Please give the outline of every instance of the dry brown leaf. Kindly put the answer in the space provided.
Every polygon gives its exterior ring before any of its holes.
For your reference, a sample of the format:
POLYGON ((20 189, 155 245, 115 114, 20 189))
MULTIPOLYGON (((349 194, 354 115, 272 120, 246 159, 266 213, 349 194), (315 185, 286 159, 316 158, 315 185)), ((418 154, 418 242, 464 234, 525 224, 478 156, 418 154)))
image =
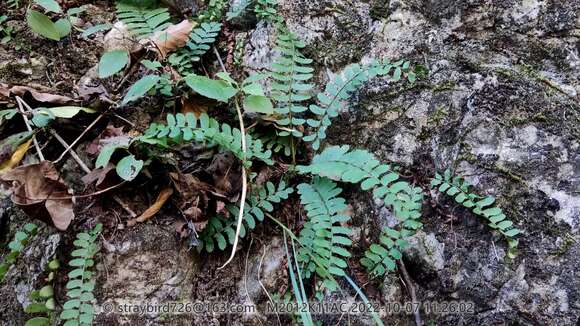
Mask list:
POLYGON ((12 193, 11 198, 13 202, 21 207, 28 215, 45 221, 51 219, 56 228, 60 230, 66 230, 74 218, 73 201, 68 192, 68 188, 64 183, 56 169, 50 161, 43 161, 39 163, 26 165, 12 169, 0 174, 0 181, 10 184, 12 193))
POLYGON ((183 96, 181 100, 182 107, 181 112, 185 114, 190 112, 194 113, 196 117, 200 117, 202 113, 206 113, 211 105, 215 105, 215 102, 207 99, 208 98, 196 97, 191 98, 183 96))
POLYGON ((101 133, 97 138, 96 138, 87 146, 86 151, 89 154, 94 155, 99 154, 102 148, 108 144, 115 143, 123 143, 120 138, 114 138, 117 137, 125 137, 128 142, 129 139, 123 131, 123 127, 115 127, 110 123, 101 133))
POLYGON ((128 226, 133 226, 140 222, 145 222, 156 214, 162 208, 165 203, 173 193, 173 187, 169 187, 162 190, 159 194, 154 204, 152 205, 139 216, 137 218, 129 220, 127 223, 128 226))
POLYGON ((18 146, 17 148, 12 155, 10 159, 0 164, 0 173, 4 172, 11 169, 15 166, 22 160, 30 146, 32 142, 32 138, 26 142, 18 146))
POLYGON ((154 43, 157 49, 162 57, 163 59, 170 52, 174 51, 186 45, 186 44, 189 39, 190 32, 192 31, 194 24, 188 20, 184 20, 178 24, 173 24, 168 26, 166 30, 157 32, 148 39, 154 43))
POLYGON ((81 178, 81 179, 85 185, 89 185, 96 181, 95 186, 99 186, 106 178, 108 176, 109 172, 113 170, 116 166, 111 163, 109 163, 104 167, 100 168, 92 170, 92 171, 81 178))
POLYGON ((30 87, 26 86, 14 86, 10 87, 8 84, 0 83, 0 93, 3 97, 18 96, 24 96, 25 92, 29 92, 33 98, 37 101, 45 103, 62 104, 68 104, 73 103, 77 101, 69 97, 65 96, 42 92, 30 87))

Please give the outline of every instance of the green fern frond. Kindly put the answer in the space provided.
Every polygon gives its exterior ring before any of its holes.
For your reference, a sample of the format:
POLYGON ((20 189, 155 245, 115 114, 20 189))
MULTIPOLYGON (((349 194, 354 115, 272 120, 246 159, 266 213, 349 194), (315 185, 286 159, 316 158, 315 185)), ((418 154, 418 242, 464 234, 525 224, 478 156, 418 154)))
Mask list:
POLYGON ((360 183, 363 191, 373 189, 373 198, 385 201, 385 205, 392 207, 394 216, 399 220, 402 236, 406 237, 411 235, 423 225, 420 221, 423 194, 420 188, 411 186, 408 182, 402 180, 389 164, 381 164, 374 155, 364 150, 355 150, 349 151, 349 146, 333 146, 326 149, 314 157, 311 164, 307 166, 298 166, 298 172, 303 173, 309 173, 326 177, 344 182, 355 183, 360 183))
POLYGON ((239 129, 233 128, 227 124, 221 124, 216 120, 210 117, 205 113, 201 114, 199 119, 192 113, 183 114, 179 113, 177 115, 167 114, 167 125, 152 123, 144 134, 136 140, 146 143, 155 144, 167 147, 170 143, 179 144, 190 141, 201 142, 208 142, 218 146, 223 150, 231 151, 246 167, 251 166, 251 159, 258 159, 270 165, 274 162, 270 159, 271 153, 269 150, 264 150, 262 142, 258 139, 254 140, 250 135, 246 135, 246 152, 244 153, 241 146, 241 133, 239 129))
POLYGON ((221 20, 227 4, 228 4, 228 0, 210 0, 206 9, 199 14, 196 18, 197 23, 216 21, 221 20))
POLYGON ((355 91, 365 82, 377 76, 385 76, 391 74, 390 78, 394 81, 399 81, 404 72, 409 80, 414 80, 414 75, 409 70, 409 63, 401 61, 390 63, 388 61, 383 63, 375 62, 368 65, 362 66, 358 64, 352 64, 348 66, 327 83, 325 90, 317 95, 318 104, 310 105, 310 111, 317 115, 317 118, 307 120, 307 124, 314 129, 312 134, 305 136, 303 139, 308 142, 312 142, 312 147, 317 151, 320 147, 320 142, 326 138, 326 130, 331 124, 331 119, 337 117, 340 109, 344 106, 351 93, 355 91))
POLYGON ((348 238, 351 233, 350 229, 340 225, 345 222, 351 218, 343 213, 348 208, 344 199, 338 196, 342 191, 336 184, 327 178, 315 177, 311 184, 303 183, 297 186, 301 201, 307 212, 308 219, 299 235, 299 240, 302 246, 298 250, 297 260, 303 264, 304 278, 309 278, 315 271, 323 280, 322 285, 332 291, 337 289, 338 285, 331 275, 342 276, 346 275, 344 269, 348 266, 345 259, 351 256, 346 248, 350 246, 353 242, 348 238), (313 261, 312 256, 317 258, 318 264, 313 261))
MULTIPOLYGON (((290 194, 294 191, 293 187, 287 187, 284 181, 280 181, 277 189, 272 182, 267 182, 266 186, 255 191, 248 197, 245 207, 242 227, 240 233, 240 238, 246 237, 246 229, 253 230, 256 226, 256 220, 262 222, 266 213, 272 213, 274 208, 273 204, 280 203, 283 199, 287 199, 290 194)), ((204 249, 208 252, 213 252, 216 247, 220 250, 224 250, 228 244, 232 245, 235 239, 236 221, 231 219, 226 219, 220 216, 209 218, 208 224, 199 236, 200 242, 199 251, 204 249)), ((230 205, 227 208, 233 216, 237 216, 239 210, 238 206, 230 205)))
POLYGON ((283 19, 278 15, 277 8, 277 0, 256 0, 254 11, 258 18, 268 21, 274 22, 278 22, 283 19))
POLYGON ((363 266, 365 267, 371 276, 376 277, 384 275, 388 271, 392 271, 396 269, 396 261, 401 259, 402 255, 401 251, 408 246, 408 242, 403 239, 401 232, 385 227, 379 238, 379 242, 371 244, 369 248, 365 251, 364 256, 360 261, 363 266))
POLYGON ((431 180, 431 187, 442 193, 452 197, 456 202, 469 209, 475 214, 484 218, 488 221, 491 228, 500 232, 506 239, 508 243, 508 257, 515 258, 517 253, 518 240, 514 238, 522 231, 514 227, 513 222, 508 219, 501 209, 494 204, 496 198, 490 197, 485 197, 472 193, 470 190, 471 185, 464 179, 458 176, 453 176, 448 168, 442 176, 438 173, 435 174, 435 178, 431 180))
POLYGON ((296 137, 302 137, 303 133, 295 128, 303 125, 307 121, 299 116, 309 109, 303 103, 312 97, 309 93, 312 89, 314 85, 306 83, 313 77, 313 68, 308 66, 313 60, 305 58, 300 52, 300 49, 304 48, 305 44, 297 38, 294 33, 288 32, 278 36, 277 49, 281 54, 274 59, 272 66, 272 96, 278 105, 275 112, 283 118, 277 119, 277 124, 286 127, 292 132, 284 131, 280 133, 281 136, 292 135, 296 137))
POLYGON ((175 53, 169 56, 168 61, 180 74, 185 75, 193 72, 193 63, 199 61, 202 55, 207 52, 215 41, 221 29, 221 23, 213 22, 203 23, 197 28, 196 28, 191 32, 189 41, 186 43, 186 47, 181 48, 175 53))
POLYGON ((14 264, 29 241, 37 232, 38 226, 32 223, 27 223, 21 229, 16 232, 12 241, 8 245, 10 251, 6 256, 3 261, 0 265, 0 282, 3 280, 10 267, 14 264))
POLYGON ((229 9, 226 15, 227 20, 230 21, 235 18, 240 17, 245 14, 248 9, 248 7, 252 4, 252 0, 242 0, 238 1, 232 1, 232 4, 229 9))
POLYGON ((170 24, 169 20, 171 18, 167 8, 153 8, 137 5, 124 1, 117 1, 117 17, 128 26, 129 30, 140 38, 147 37, 158 31, 161 31, 167 28, 170 24))
POLYGON ((73 258, 69 261, 69 265, 75 269, 68 273, 69 280, 66 285, 68 300, 63 306, 63 310, 60 315, 61 320, 66 320, 63 326, 82 325, 80 326, 91 325, 94 317, 94 303, 95 299, 93 292, 95 286, 94 273, 90 269, 95 265, 94 258, 99 249, 96 243, 99 235, 102 229, 102 224, 97 224, 93 230, 88 233, 78 233, 76 239, 73 243, 76 248, 71 254, 73 258))

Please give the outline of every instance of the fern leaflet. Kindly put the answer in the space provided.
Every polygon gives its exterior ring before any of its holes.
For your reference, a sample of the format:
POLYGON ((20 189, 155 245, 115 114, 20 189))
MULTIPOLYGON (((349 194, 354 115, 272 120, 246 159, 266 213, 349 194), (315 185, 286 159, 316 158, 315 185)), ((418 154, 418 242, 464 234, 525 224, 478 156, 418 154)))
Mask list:
POLYGON ((507 219, 500 207, 494 206, 495 198, 491 197, 483 197, 473 193, 469 189, 471 185, 464 179, 458 176, 453 176, 448 168, 441 177, 440 173, 436 173, 435 177, 431 182, 431 187, 455 199, 456 202, 469 209, 475 214, 483 217, 488 221, 491 228, 500 232, 506 239, 508 243, 508 257, 513 258, 517 255, 518 240, 514 238, 522 231, 513 226, 513 222, 507 219))
POLYGON ((71 252, 73 259, 69 261, 69 265, 75 269, 68 273, 69 280, 66 285, 68 300, 63 306, 63 310, 60 316, 61 320, 66 320, 63 326, 82 325, 91 325, 94 317, 94 304, 95 298, 92 292, 95 287, 94 273, 90 269, 94 264, 94 257, 98 251, 98 247, 96 242, 102 228, 102 224, 97 224, 93 230, 88 233, 78 233, 76 239, 73 243, 77 249, 71 252))
POLYGON ((118 19, 127 24, 128 28, 141 39, 149 36, 158 31, 161 31, 167 28, 170 24, 170 15, 167 8, 150 8, 136 5, 123 1, 117 1, 117 15, 118 19))
MULTIPOLYGON (((351 64, 327 83, 325 90, 317 95, 318 104, 310 105, 310 111, 317 115, 317 118, 307 120, 307 124, 314 129, 313 133, 304 137, 304 141, 312 142, 312 147, 317 151, 320 147, 320 142, 326 138, 326 130, 331 124, 331 119, 337 117, 340 109, 344 106, 346 101, 352 92, 356 90, 365 82, 377 76, 383 76, 387 75, 392 71, 391 79, 394 81, 400 80, 402 73, 409 69, 409 63, 401 61, 390 63, 388 61, 384 63, 374 62, 368 65, 364 66, 357 64, 351 64)), ((414 80, 414 75, 409 72, 406 77, 414 80)))
POLYGON ((32 223, 28 223, 23 226, 23 228, 15 233, 14 238, 8 245, 10 252, 6 256, 4 260, 0 265, 0 282, 3 280, 10 267, 14 264, 29 241, 37 232, 38 226, 32 223))
POLYGON ((347 266, 345 259, 351 256, 346 248, 353 242, 347 237, 351 234, 351 230, 340 225, 351 218, 343 213, 347 208, 344 198, 338 197, 342 190, 336 184, 327 178, 315 177, 310 185, 305 183, 298 185, 298 191, 301 201, 307 212, 308 219, 299 235, 299 240, 302 246, 298 250, 297 260, 303 264, 304 277, 309 278, 315 271, 323 280, 322 285, 332 291, 337 290, 338 284, 330 275, 345 276, 344 270, 347 266), (316 257, 318 264, 313 261, 312 256, 316 257))
POLYGON ((310 99, 311 95, 308 92, 312 90, 313 85, 306 82, 313 77, 313 68, 307 66, 313 61, 306 58, 300 53, 300 49, 304 48, 305 44, 299 40, 294 33, 289 32, 278 35, 278 45, 277 50, 282 54, 275 58, 272 67, 272 76, 274 80, 272 87, 273 92, 272 97, 277 101, 278 105, 276 109, 276 113, 284 117, 277 120, 277 124, 289 129, 291 131, 283 131, 279 134, 282 136, 292 135, 296 137, 302 137, 303 133, 295 128, 305 125, 306 120, 297 116, 309 109, 301 103, 310 99))
POLYGON ((201 114, 199 119, 192 113, 183 114, 179 113, 177 115, 167 114, 167 125, 152 123, 142 137, 137 138, 138 141, 151 144, 155 144, 167 147, 170 143, 179 144, 188 141, 202 142, 207 141, 220 147, 221 149, 230 151, 248 167, 251 165, 251 160, 255 158, 261 160, 269 165, 274 164, 270 158, 271 154, 269 150, 264 151, 262 142, 259 139, 255 140, 250 136, 246 134, 246 142, 247 150, 245 154, 241 147, 241 133, 239 129, 230 127, 228 124, 221 124, 216 120, 210 117, 205 113, 201 114))
POLYGON ((175 53, 169 56, 168 61, 180 74, 185 75, 193 72, 193 62, 199 61, 202 55, 207 52, 215 41, 221 29, 221 24, 216 22, 210 22, 208 23, 202 23, 200 27, 196 28, 191 32, 189 41, 186 43, 186 47, 181 48, 175 53))
MULTIPOLYGON (((273 183, 267 182, 266 186, 254 191, 253 195, 248 197, 244 210, 244 221, 240 233, 241 238, 245 237, 246 233, 246 228, 251 230, 256 227, 256 221, 263 221, 266 212, 271 213, 274 208, 273 203, 280 203, 283 199, 287 199, 290 194, 295 190, 291 187, 287 187, 284 181, 281 180, 277 188, 273 183)), ((208 224, 200 235, 200 251, 204 249, 208 252, 213 252, 216 246, 219 250, 224 250, 228 244, 233 244, 235 237, 236 220, 226 219, 220 216, 209 218, 208 224)), ((237 206, 229 205, 228 209, 233 216, 237 216, 239 209, 237 206)))

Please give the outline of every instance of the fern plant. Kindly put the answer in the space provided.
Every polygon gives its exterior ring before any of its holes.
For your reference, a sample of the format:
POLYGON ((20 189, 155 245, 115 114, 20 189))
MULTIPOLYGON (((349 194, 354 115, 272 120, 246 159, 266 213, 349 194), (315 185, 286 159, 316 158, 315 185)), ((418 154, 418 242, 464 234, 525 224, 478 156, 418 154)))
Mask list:
MULTIPOLYGON (((262 222, 266 213, 271 213, 274 209, 274 204, 279 203, 283 200, 288 198, 294 191, 294 187, 288 187, 284 181, 280 181, 277 187, 272 182, 267 182, 265 187, 260 188, 252 193, 248 198, 244 210, 244 214, 242 228, 240 234, 241 239, 247 234, 246 229, 252 230, 257 226, 257 221, 262 222)), ((220 250, 224 250, 229 242, 230 246, 235 241, 235 232, 236 224, 234 220, 230 219, 226 219, 220 216, 216 216, 209 219, 207 226, 201 233, 199 238, 200 242, 199 251, 204 250, 208 252, 213 252, 216 247, 220 250)), ((238 216, 239 208, 233 205, 228 205, 228 209, 232 216, 238 216)))
POLYGON ((342 190, 331 180, 321 177, 315 177, 310 184, 304 183, 298 185, 301 203, 306 208, 308 219, 299 235, 299 239, 301 246, 298 251, 297 260, 303 264, 304 278, 310 278, 315 271, 322 279, 322 286, 332 291, 338 289, 338 284, 330 275, 342 276, 346 275, 344 270, 347 266, 345 259, 351 256, 347 248, 353 243, 349 238, 352 230, 341 225, 351 218, 343 213, 347 208, 345 200, 338 196, 342 190), (313 257, 317 257, 317 262, 313 261, 313 257))
POLYGON ((29 296, 31 303, 25 307, 24 311, 28 314, 36 314, 41 313, 45 315, 34 317, 26 321, 25 326, 48 326, 53 325, 55 320, 54 311, 56 307, 54 296, 53 284, 56 272, 60 266, 58 260, 54 259, 48 263, 49 274, 46 280, 46 284, 39 290, 32 291, 29 296))
POLYGON ((13 240, 7 245, 10 251, 7 255, 4 260, 0 265, 0 282, 3 280, 10 267, 14 264, 28 243, 31 238, 37 233, 38 226, 32 223, 26 223, 22 229, 17 231, 14 236, 13 240))
POLYGON ((352 92, 356 90, 365 82, 377 76, 385 76, 391 73, 390 77, 392 81, 396 81, 400 80, 403 73, 405 73, 409 81, 414 82, 415 76, 413 72, 409 70, 409 62, 400 61, 393 63, 387 61, 382 63, 376 61, 364 66, 357 64, 352 64, 346 67, 342 72, 338 74, 327 83, 325 90, 317 95, 318 104, 310 105, 310 110, 318 117, 307 120, 307 124, 313 128, 313 132, 303 138, 306 142, 312 142, 312 147, 317 151, 320 147, 321 141, 326 138, 326 130, 331 124, 331 119, 337 117, 340 109, 344 106, 346 101, 352 92))
POLYGON ((305 58, 300 52, 300 49, 304 48, 305 44, 297 38, 294 33, 289 32, 278 35, 277 43, 277 49, 281 54, 273 60, 271 77, 273 78, 272 89, 272 97, 278 103, 275 113, 283 118, 277 119, 277 124, 288 130, 280 132, 280 136, 284 136, 291 135, 295 137, 302 137, 303 133, 296 128, 301 128, 307 121, 299 116, 309 109, 303 103, 311 98, 310 91, 314 88, 312 84, 307 83, 313 76, 313 68, 308 66, 313 60, 305 58))
MULTIPOLYGON (((420 188, 411 186, 408 182, 402 180, 389 164, 382 164, 370 153, 364 150, 357 150, 349 151, 349 146, 344 146, 333 146, 326 149, 314 157, 310 166, 297 166, 299 173, 309 173, 344 182, 355 183, 360 183, 362 190, 368 190, 373 189, 373 197, 383 201, 385 205, 390 206, 394 215, 399 222, 398 227, 398 236, 396 240, 402 240, 414 234, 416 230, 422 227, 420 220, 423 195, 420 188)), ((402 241, 394 241, 394 248, 400 252, 403 248, 406 242, 402 241)), ((381 269, 373 268, 376 274, 381 269)))
POLYGON ((392 207, 394 216, 399 220, 402 234, 405 237, 412 235, 422 224, 420 220, 423 195, 420 188, 411 186, 408 182, 401 180, 398 174, 394 172, 391 165, 381 163, 368 151, 358 149, 350 151, 349 145, 329 147, 314 157, 311 164, 307 166, 297 166, 299 173, 309 173, 326 177, 344 182, 355 183, 360 183, 363 191, 373 189, 373 198, 384 201, 385 205, 392 207))
POLYGON ((84 325, 91 325, 94 317, 94 303, 95 299, 93 292, 95 286, 94 273, 90 270, 94 265, 94 257, 98 252, 97 239, 102 229, 102 224, 97 224, 94 229, 87 233, 82 232, 77 234, 76 239, 73 243, 76 248, 71 254, 72 258, 68 264, 74 269, 68 273, 69 280, 66 285, 68 301, 64 303, 60 318, 66 321, 63 326, 84 325))
POLYGON ((221 29, 221 23, 213 22, 206 23, 204 22, 197 28, 196 28, 191 32, 189 40, 186 44, 186 47, 181 48, 175 53, 169 56, 168 61, 181 75, 193 73, 193 63, 199 61, 202 55, 207 52, 215 41, 221 29))
POLYGON ((371 244, 369 248, 365 251, 364 256, 360 261, 362 265, 366 268, 370 275, 374 277, 383 276, 388 271, 392 271, 396 269, 396 261, 402 258, 401 250, 405 249, 408 245, 408 242, 403 238, 402 233, 389 227, 385 227, 382 232, 377 243, 371 244))
POLYGON ((167 28, 170 24, 170 15, 167 8, 154 8, 135 4, 135 2, 125 1, 118 1, 116 6, 118 19, 127 24, 128 28, 139 38, 144 38, 149 36, 158 31, 161 31, 167 28))
POLYGON ((230 127, 228 124, 221 124, 216 120, 210 117, 205 113, 201 114, 199 119, 192 113, 183 114, 179 113, 177 115, 167 114, 167 125, 152 123, 143 136, 137 138, 137 141, 152 144, 157 144, 166 147, 172 144, 180 144, 188 141, 205 142, 219 146, 222 150, 226 150, 230 151, 248 167, 251 166, 251 159, 258 159, 270 165, 274 162, 270 159, 271 151, 263 149, 263 143, 258 139, 254 140, 251 136, 246 135, 246 143, 247 149, 245 153, 241 149, 241 134, 239 129, 230 127))
POLYGON ((480 196, 470 191, 471 185, 464 179, 458 176, 453 176, 448 168, 443 174, 436 173, 431 182, 431 187, 436 190, 453 198, 456 202, 469 209, 475 214, 484 218, 488 221, 491 228, 498 231, 506 238, 508 245, 508 258, 514 258, 517 254, 518 240, 514 238, 522 231, 514 227, 513 222, 508 219, 501 209, 495 205, 495 198, 488 196, 489 197, 480 196))

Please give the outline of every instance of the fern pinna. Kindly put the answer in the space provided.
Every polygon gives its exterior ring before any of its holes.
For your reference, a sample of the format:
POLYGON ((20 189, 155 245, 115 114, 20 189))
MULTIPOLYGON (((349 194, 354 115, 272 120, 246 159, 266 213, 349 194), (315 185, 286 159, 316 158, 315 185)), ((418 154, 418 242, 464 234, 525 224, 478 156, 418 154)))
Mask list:
POLYGON ((401 251, 408 246, 408 242, 403 239, 402 232, 386 227, 385 227, 382 232, 377 243, 371 244, 368 250, 365 251, 364 256, 360 261, 361 263, 367 270, 371 276, 382 276, 388 271, 392 271, 396 269, 396 261, 401 259, 402 255, 401 251))
POLYGON ((278 15, 277 8, 277 0, 256 0, 254 11, 259 18, 267 21, 276 22, 280 22, 283 18, 278 15))
POLYGON ((303 183, 297 186, 301 202, 307 212, 308 219, 300 233, 299 238, 301 246, 298 251, 297 260, 303 264, 304 277, 309 279, 315 271, 322 279, 322 286, 332 291, 338 289, 338 285, 331 275, 345 276, 344 270, 347 266, 345 259, 351 256, 345 247, 349 247, 353 242, 348 238, 352 231, 340 224, 348 221, 350 217, 344 214, 347 208, 345 200, 338 196, 342 191, 335 183, 325 177, 315 177, 310 184, 303 183))
POLYGON ((181 48, 175 53, 169 56, 168 61, 179 73, 183 75, 193 73, 193 63, 199 61, 202 55, 207 52, 215 41, 221 29, 221 23, 213 22, 203 23, 199 27, 192 30, 188 41, 185 47, 181 48))
MULTIPOLYGON (((360 183, 363 191, 373 189, 373 197, 383 201, 385 205, 391 207, 394 215, 399 222, 398 227, 401 239, 411 236, 423 225, 420 221, 423 194, 420 188, 411 186, 408 182, 402 180, 389 164, 382 164, 370 153, 362 149, 349 151, 349 146, 333 146, 326 149, 314 157, 311 164, 307 166, 298 166, 298 172, 303 173, 309 173, 326 177, 344 182, 355 183, 360 183)), ((395 241, 396 246, 399 250, 405 242, 395 241)))
POLYGON ((38 228, 36 224, 31 223, 27 223, 21 229, 16 232, 12 241, 8 245, 10 251, 6 256, 3 261, 0 265, 0 283, 3 279, 10 268, 17 260, 23 250, 28 243, 31 238, 36 235, 38 228))
POLYGON ((514 237, 522 232, 513 226, 513 222, 507 219, 501 208, 494 206, 495 198, 491 197, 484 197, 470 192, 471 185, 464 179, 458 176, 453 176, 448 168, 442 175, 437 172, 431 182, 431 187, 453 198, 456 202, 469 209, 475 214, 483 217, 488 221, 491 228, 500 232, 506 239, 508 243, 508 257, 515 258, 517 252, 518 240, 514 237))
POLYGON ((313 77, 313 68, 308 66, 313 60, 305 58, 300 52, 300 49, 304 48, 305 44, 297 38, 294 33, 289 32, 280 34, 277 41, 278 45, 277 49, 281 54, 274 59, 272 66, 272 97, 277 103, 276 114, 283 117, 277 120, 277 124, 287 129, 287 131, 281 131, 280 136, 292 135, 296 137, 302 137, 303 132, 296 128, 301 128, 305 124, 306 120, 298 116, 309 109, 303 103, 312 97, 309 93, 312 89, 314 85, 306 83, 313 77))
POLYGON ((73 259, 69 261, 69 265, 75 269, 68 273, 69 280, 66 285, 68 301, 64 303, 60 318, 65 321, 64 326, 82 325, 80 326, 91 325, 94 317, 94 303, 95 299, 93 292, 95 286, 94 273, 90 270, 94 265, 94 257, 98 252, 97 239, 102 229, 102 224, 97 224, 94 229, 87 233, 82 232, 77 234, 77 238, 73 243, 76 248, 71 254, 73 259))
POLYGON ((235 156, 243 162, 246 167, 250 167, 252 159, 258 159, 270 165, 274 163, 270 158, 271 154, 271 150, 264 150, 262 142, 258 139, 254 140, 251 136, 246 135, 246 152, 244 153, 241 147, 241 133, 239 129, 233 128, 227 124, 221 124, 216 120, 210 117, 205 113, 201 114, 199 119, 191 112, 184 115, 180 113, 175 115, 169 114, 166 116, 167 125, 152 123, 143 136, 138 137, 137 141, 151 144, 155 144, 167 147, 171 144, 180 144, 188 141, 205 142, 219 146, 223 150, 231 151, 235 156))
MULTIPOLYGON (((253 230, 256 226, 256 220, 261 222, 264 218, 265 212, 269 213, 273 212, 274 208, 273 204, 279 203, 293 193, 294 189, 292 187, 288 187, 284 181, 280 181, 277 188, 272 182, 267 182, 265 186, 253 191, 248 198, 244 210, 244 223, 240 232, 240 238, 246 237, 246 228, 253 230)), ((200 245, 198 248, 200 251, 204 249, 208 252, 212 252, 216 246, 220 250, 224 250, 228 243, 233 244, 235 237, 235 233, 236 221, 232 219, 226 219, 220 216, 216 216, 209 219, 208 224, 204 230, 200 233, 200 245)), ((228 210, 232 216, 238 216, 239 208, 233 205, 228 205, 228 210)))
POLYGON ((337 117, 339 113, 339 109, 344 106, 346 101, 352 92, 356 90, 365 82, 377 76, 385 76, 392 72, 391 80, 395 81, 399 80, 404 72, 410 81, 415 81, 415 74, 409 70, 409 62, 398 61, 394 63, 386 62, 381 63, 376 61, 364 66, 357 64, 351 64, 329 81, 326 85, 325 90, 317 95, 318 104, 310 105, 309 109, 318 117, 306 120, 309 126, 313 128, 313 132, 302 139, 308 142, 312 142, 312 147, 317 151, 320 147, 321 141, 326 138, 326 130, 331 124, 331 119, 337 117))
POLYGON ((167 8, 150 7, 137 5, 134 1, 117 1, 117 18, 126 24, 130 31, 140 38, 144 38, 149 36, 158 31, 161 31, 167 28, 170 24, 170 15, 167 8))

